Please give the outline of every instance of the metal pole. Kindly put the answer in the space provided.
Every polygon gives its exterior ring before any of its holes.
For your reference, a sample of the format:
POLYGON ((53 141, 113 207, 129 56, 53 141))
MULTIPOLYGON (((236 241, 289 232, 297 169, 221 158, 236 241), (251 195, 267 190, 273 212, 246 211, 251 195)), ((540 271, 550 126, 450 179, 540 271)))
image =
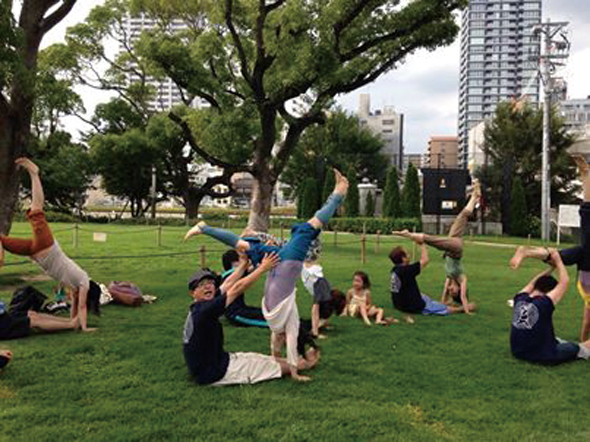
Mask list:
POLYGON ((551 98, 550 94, 551 88, 551 83, 550 64, 548 59, 551 42, 551 37, 550 32, 544 32, 544 39, 542 65, 542 73, 544 85, 543 123, 542 167, 542 197, 541 206, 542 228, 542 237, 543 241, 548 241, 550 233, 549 214, 550 205, 549 162, 550 136, 550 118, 551 98))
POLYGON ((151 208, 151 218, 154 219, 156 218, 156 170, 155 166, 152 166, 152 173, 151 194, 151 199, 152 203, 151 208))

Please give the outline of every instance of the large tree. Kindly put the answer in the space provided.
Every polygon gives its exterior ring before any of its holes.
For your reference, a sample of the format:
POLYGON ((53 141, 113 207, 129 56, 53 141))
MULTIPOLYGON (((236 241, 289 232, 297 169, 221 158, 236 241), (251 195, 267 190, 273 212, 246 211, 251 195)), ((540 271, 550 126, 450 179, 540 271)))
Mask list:
MULTIPOLYGON (((516 106, 512 103, 507 102, 498 104, 494 117, 486 126, 484 137, 484 151, 488 157, 488 165, 483 167, 478 173, 485 187, 487 203, 493 211, 501 213, 502 224, 505 231, 510 231, 510 208, 513 177, 520 176, 526 199, 526 205, 533 216, 540 216, 541 206, 541 161, 543 116, 542 111, 531 105, 516 106)), ((574 140, 573 136, 567 133, 562 121, 555 110, 552 110, 551 118, 550 149, 551 201, 555 205, 575 202, 579 187, 575 184, 577 176, 576 169, 567 152, 574 140)))
MULTIPOLYGON (((240 124, 249 130, 243 140, 237 139, 248 154, 246 159, 238 162, 229 158, 198 137, 190 138, 191 116, 170 115, 185 131, 194 151, 205 160, 230 172, 249 171, 255 179, 249 226, 257 230, 267 230, 273 189, 306 127, 325 121, 324 111, 336 95, 350 92, 371 82, 403 61, 407 55, 421 48, 432 49, 453 42, 458 30, 453 13, 467 4, 467 0, 416 0, 403 5, 397 0, 340 0, 331 2, 294 0, 227 0, 216 2, 190 2, 150 0, 131 0, 132 12, 143 12, 156 23, 157 29, 144 35, 127 57, 130 64, 121 66, 146 66, 152 74, 166 75, 179 87, 187 104, 198 98, 211 107, 210 124, 220 128, 222 134, 240 124), (292 100, 311 97, 297 113, 290 104, 292 100), (181 31, 171 24, 174 19, 184 21, 188 26, 181 31)), ((80 29, 76 38, 98 36, 92 29, 80 29)), ((108 0, 108 4, 125 9, 127 1, 108 0)))
MULTIPOLYGON (((382 140, 367 128, 360 125, 359 119, 340 110, 334 110, 327 118, 325 124, 313 126, 306 130, 300 139, 298 149, 294 151, 281 177, 281 181, 288 184, 294 194, 298 194, 299 189, 304 177, 311 177, 317 180, 320 184, 326 181, 333 164, 337 164, 342 170, 355 169, 362 178, 366 178, 383 183, 387 166, 387 159, 381 152, 383 145, 382 140)), ((333 180, 330 184, 328 196, 333 191, 333 180)))
POLYGON ((14 164, 16 158, 26 153, 30 138, 31 124, 36 95, 37 63, 40 45, 44 36, 70 12, 77 0, 23 0, 20 6, 18 21, 13 15, 13 1, 2 1, 0 5, 0 232, 6 233, 10 228, 19 192, 19 176, 14 164))

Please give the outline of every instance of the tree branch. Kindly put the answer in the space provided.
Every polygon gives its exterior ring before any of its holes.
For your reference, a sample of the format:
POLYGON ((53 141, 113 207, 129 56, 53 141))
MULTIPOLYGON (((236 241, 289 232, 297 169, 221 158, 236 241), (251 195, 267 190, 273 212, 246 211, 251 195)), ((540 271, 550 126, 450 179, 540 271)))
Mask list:
POLYGON ((242 75, 247 82, 251 84, 252 79, 248 70, 248 65, 246 55, 241 41, 239 35, 234 27, 232 15, 233 9, 233 0, 225 0, 225 18, 226 24, 229 30, 237 50, 240 62, 242 75))
POLYGON ((55 11, 51 14, 43 19, 40 25, 41 30, 42 34, 46 33, 62 20, 71 10, 75 4, 77 0, 63 0, 63 4, 55 11))
POLYGON ((285 2, 285 0, 276 0, 275 2, 267 5, 265 7, 266 14, 267 14, 278 8, 284 4, 285 2))
POLYGON ((237 172, 250 172, 250 168, 246 166, 231 164, 214 157, 200 147, 196 141, 188 124, 179 116, 172 112, 168 112, 168 117, 173 121, 180 126, 184 134, 185 138, 193 150, 206 161, 210 164, 224 169, 228 169, 237 172))

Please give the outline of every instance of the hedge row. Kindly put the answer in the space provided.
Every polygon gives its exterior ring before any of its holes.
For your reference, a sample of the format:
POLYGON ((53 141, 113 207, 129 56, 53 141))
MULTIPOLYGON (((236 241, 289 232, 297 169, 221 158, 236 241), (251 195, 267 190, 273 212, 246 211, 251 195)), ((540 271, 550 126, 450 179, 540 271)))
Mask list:
MULTIPOLYGON (((405 229, 421 231, 421 220, 414 218, 400 218, 396 219, 386 218, 334 218, 328 223, 327 230, 343 232, 362 233, 365 228, 366 233, 373 234, 379 231, 383 234, 388 234, 392 231, 405 229)), ((70 214, 48 211, 46 215, 48 222, 80 223, 85 222, 100 224, 139 225, 184 226, 188 223, 182 218, 158 218, 154 220, 150 218, 127 218, 118 220, 114 222, 105 216, 89 216, 77 217, 70 214)), ((243 228, 247 225, 248 215, 231 216, 221 213, 202 214, 201 219, 211 225, 235 228, 243 228)), ((279 228, 282 224, 286 230, 295 223, 305 221, 292 218, 271 218, 271 228, 279 228)), ((21 212, 15 215, 15 221, 26 221, 25 214, 21 212)), ((191 220, 188 224, 193 225, 197 220, 191 220)))

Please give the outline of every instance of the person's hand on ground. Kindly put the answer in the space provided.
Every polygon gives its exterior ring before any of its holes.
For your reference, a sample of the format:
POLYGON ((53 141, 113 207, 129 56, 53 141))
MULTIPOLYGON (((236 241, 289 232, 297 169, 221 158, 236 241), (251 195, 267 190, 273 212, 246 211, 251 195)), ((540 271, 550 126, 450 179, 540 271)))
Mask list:
POLYGON ((1 350, 0 352, 0 356, 2 356, 8 359, 8 360, 12 360, 13 356, 13 354, 11 351, 7 350, 1 350))

